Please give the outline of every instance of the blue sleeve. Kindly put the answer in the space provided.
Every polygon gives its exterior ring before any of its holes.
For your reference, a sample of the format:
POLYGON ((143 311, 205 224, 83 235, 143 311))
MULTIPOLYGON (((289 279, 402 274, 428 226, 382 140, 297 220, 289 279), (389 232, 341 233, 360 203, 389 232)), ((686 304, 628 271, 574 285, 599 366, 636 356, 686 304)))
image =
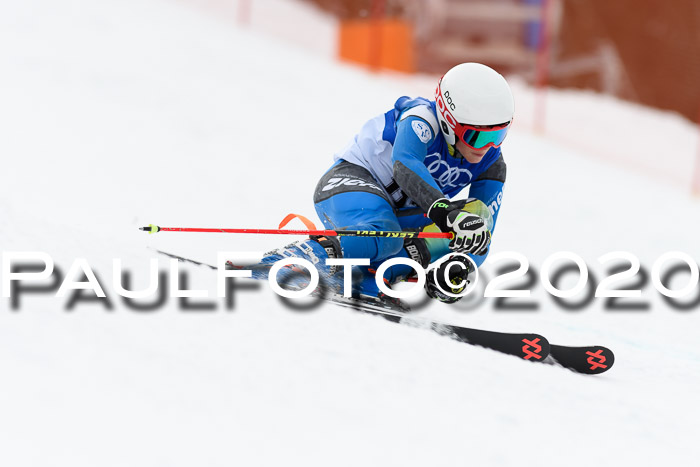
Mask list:
POLYGON ((488 207, 493 219, 493 225, 491 231, 493 235, 495 228, 502 199, 504 183, 500 181, 488 179, 486 180, 477 180, 473 182, 470 188, 469 197, 479 199, 488 207))
MULTIPOLYGON (((488 208, 494 221, 491 229, 492 235, 495 230, 503 195, 503 189, 506 177, 506 165, 501 155, 492 165, 471 184, 469 195, 470 198, 475 198, 483 202, 488 208)), ((486 254, 481 256, 469 255, 478 267, 485 261, 490 251, 490 245, 486 254)))
POLYGON ((435 139, 436 135, 428 122, 419 117, 411 116, 397 122, 397 135, 393 146, 392 159, 394 178, 403 191, 419 206, 426 212, 435 200, 444 197, 444 195, 424 163, 428 148, 435 139))

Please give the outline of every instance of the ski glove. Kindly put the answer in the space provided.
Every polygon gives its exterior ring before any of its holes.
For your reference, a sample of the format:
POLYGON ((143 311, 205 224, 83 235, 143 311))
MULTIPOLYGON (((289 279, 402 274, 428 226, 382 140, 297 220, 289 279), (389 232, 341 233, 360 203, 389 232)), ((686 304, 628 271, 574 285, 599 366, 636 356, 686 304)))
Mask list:
POLYGON ((473 269, 473 264, 462 255, 455 255, 450 257, 447 261, 442 262, 439 266, 427 272, 425 286, 426 294, 430 297, 445 303, 454 303, 463 297, 460 296, 451 296, 460 294, 464 292, 470 282, 469 277, 473 269), (444 276, 447 271, 447 278, 444 276), (453 295, 447 295, 448 292, 453 295))
POLYGON ((477 215, 462 210, 450 204, 447 199, 443 198, 436 201, 431 207, 428 212, 428 217, 435 222, 442 232, 449 232, 453 234, 453 237, 449 244, 449 248, 458 252, 465 252, 481 256, 487 253, 491 238, 491 234, 483 218, 477 215))

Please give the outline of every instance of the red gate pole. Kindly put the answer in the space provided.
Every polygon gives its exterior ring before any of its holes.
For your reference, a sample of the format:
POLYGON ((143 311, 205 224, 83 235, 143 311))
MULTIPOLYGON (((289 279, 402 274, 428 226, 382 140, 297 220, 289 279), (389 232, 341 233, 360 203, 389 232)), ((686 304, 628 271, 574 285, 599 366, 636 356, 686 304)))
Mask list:
POLYGON ((252 0, 238 0, 238 21, 241 26, 250 26, 251 20, 252 4, 252 0))
POLYGON ((545 131, 546 107, 546 91, 548 83, 551 41, 550 36, 551 22, 551 8, 553 0, 542 0, 540 19, 540 36, 539 45, 536 62, 536 90, 534 110, 534 120, 533 124, 535 132, 542 133, 545 131))
POLYGON ((700 197, 700 109, 699 107, 698 118, 698 137, 697 142, 696 153, 695 166, 691 183, 691 191, 694 196, 700 197))

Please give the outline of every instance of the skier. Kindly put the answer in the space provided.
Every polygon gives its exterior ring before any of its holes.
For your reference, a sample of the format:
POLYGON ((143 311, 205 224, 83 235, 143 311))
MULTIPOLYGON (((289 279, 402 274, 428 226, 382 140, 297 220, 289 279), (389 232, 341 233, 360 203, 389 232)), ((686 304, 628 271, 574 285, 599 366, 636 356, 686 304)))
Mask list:
MULTIPOLYGON (((311 260, 322 271, 327 258, 369 258, 371 266, 360 268, 364 275, 354 286, 354 294, 382 298, 373 278, 374 269, 385 260, 396 257, 412 258, 424 267, 443 256, 454 252, 467 253, 479 267, 486 257, 501 203, 507 168, 500 149, 513 118, 514 104, 511 91, 505 79, 493 69, 479 63, 463 63, 451 69, 439 80, 434 99, 400 97, 391 110, 368 121, 346 147, 335 155, 335 162, 319 181, 314 194, 315 209, 327 229, 378 230, 419 230, 448 232, 453 234, 452 240, 361 237, 313 237, 268 253, 263 262, 274 262, 285 256, 303 257, 311 260), (470 199, 457 201, 455 197, 468 186, 470 199)), ((425 288, 429 296, 445 302, 455 302, 458 298, 442 293, 448 288, 454 295, 463 292, 473 268, 461 255, 454 255, 461 267, 449 267, 450 284, 444 281, 444 271, 427 275, 425 288)), ((390 284, 407 278, 414 270, 408 266, 399 265, 389 268, 383 279, 390 284)), ((335 274, 335 270, 326 266, 326 274, 335 274)))

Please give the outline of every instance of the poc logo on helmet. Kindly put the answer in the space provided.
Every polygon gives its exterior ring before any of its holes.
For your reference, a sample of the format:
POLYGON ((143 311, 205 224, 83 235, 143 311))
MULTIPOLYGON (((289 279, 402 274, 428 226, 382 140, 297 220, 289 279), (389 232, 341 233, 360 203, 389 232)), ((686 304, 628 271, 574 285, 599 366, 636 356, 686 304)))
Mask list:
MULTIPOLYGON (((444 120, 442 123, 442 128, 444 133, 449 134, 451 131, 445 128, 445 120, 451 129, 456 128, 457 123, 449 110, 447 105, 441 93, 440 84, 436 89, 435 95, 436 101, 436 106, 440 114, 444 120)), ((450 96, 451 106, 454 110, 455 106, 450 96)), ((445 91, 444 95, 449 96, 449 91, 445 91)))
POLYGON ((452 99, 449 94, 449 91, 445 91, 444 93, 445 99, 450 108, 450 109, 454 111, 456 108, 455 104, 454 104, 452 99))

